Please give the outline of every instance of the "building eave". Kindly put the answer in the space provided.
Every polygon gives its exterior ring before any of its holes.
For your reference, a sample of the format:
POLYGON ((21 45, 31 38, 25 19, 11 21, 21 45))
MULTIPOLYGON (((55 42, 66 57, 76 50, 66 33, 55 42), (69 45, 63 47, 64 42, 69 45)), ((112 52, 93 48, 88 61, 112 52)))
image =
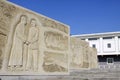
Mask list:
POLYGON ((111 32, 99 33, 87 34, 74 35, 70 36, 73 37, 86 38, 90 38, 94 37, 98 38, 96 37, 104 37, 108 36, 106 37, 113 36, 120 36, 120 31, 116 31, 118 32, 111 32))

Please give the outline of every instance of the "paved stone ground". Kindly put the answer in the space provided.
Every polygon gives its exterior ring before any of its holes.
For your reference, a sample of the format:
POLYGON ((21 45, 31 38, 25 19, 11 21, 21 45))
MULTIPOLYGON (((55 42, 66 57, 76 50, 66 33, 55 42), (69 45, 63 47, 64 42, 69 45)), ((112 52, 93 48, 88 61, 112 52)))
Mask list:
POLYGON ((0 80, 120 80, 120 69, 92 69, 90 70, 71 70, 70 75, 66 75, 62 76, 63 75, 54 76, 56 75, 50 76, 0 76, 0 80))

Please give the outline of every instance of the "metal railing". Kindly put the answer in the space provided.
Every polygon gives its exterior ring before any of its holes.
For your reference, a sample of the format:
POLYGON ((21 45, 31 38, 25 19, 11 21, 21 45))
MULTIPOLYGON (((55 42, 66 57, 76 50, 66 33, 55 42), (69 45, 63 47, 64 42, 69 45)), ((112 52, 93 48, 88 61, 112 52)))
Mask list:
POLYGON ((120 62, 115 62, 111 64, 109 62, 109 64, 106 62, 99 62, 99 68, 106 69, 106 68, 109 69, 113 69, 120 68, 120 62))

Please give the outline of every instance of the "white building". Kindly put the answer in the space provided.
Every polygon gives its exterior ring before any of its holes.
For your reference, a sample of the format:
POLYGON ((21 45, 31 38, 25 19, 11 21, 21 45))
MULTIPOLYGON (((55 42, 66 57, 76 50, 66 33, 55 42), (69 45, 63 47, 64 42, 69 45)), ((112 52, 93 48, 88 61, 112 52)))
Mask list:
MULTIPOLYGON (((120 63, 120 32, 109 32, 105 33, 101 33, 89 34, 76 35, 71 36, 73 37, 80 38, 80 39, 85 40, 90 43, 88 44, 92 47, 97 48, 98 60, 101 65, 103 64, 107 64, 105 65, 110 64, 110 65, 112 64, 116 64, 120 63)), ((120 67, 120 66, 113 66, 116 67, 120 67)))

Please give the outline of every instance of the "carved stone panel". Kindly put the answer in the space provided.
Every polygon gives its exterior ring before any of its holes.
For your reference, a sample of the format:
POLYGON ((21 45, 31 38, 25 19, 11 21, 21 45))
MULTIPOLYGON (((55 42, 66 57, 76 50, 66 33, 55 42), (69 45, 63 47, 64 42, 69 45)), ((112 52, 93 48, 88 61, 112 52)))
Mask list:
POLYGON ((68 26, 54 20, 48 18, 39 14, 33 13, 35 12, 30 11, 8 2, 4 1, 0 1, 0 46, 0 69, 3 71, 0 71, 0 74, 3 75, 52 75, 68 74, 68 64, 69 42, 69 30, 68 26))
POLYGON ((45 43, 46 47, 51 49, 54 50, 54 49, 57 50, 65 50, 63 51, 68 50, 68 45, 67 47, 68 43, 68 37, 63 35, 64 34, 62 34, 55 32, 48 31, 44 33, 45 37, 45 43))
POLYGON ((69 57, 62 53, 46 52, 44 53, 45 55, 44 54, 44 59, 43 66, 45 71, 48 72, 67 72, 68 71, 67 67, 68 69, 68 64, 67 66, 68 61, 67 58, 69 57))
POLYGON ((98 64, 97 53, 97 49, 90 47, 88 49, 89 58, 88 56, 89 60, 89 64, 90 62, 89 67, 92 68, 98 68, 98 64))
POLYGON ((70 68, 73 69, 89 68, 96 68, 97 64, 97 59, 96 61, 97 57, 96 50, 88 46, 90 45, 88 43, 77 38, 75 38, 71 37, 70 42, 71 46, 70 61, 70 68))
POLYGON ((87 64, 88 62, 87 55, 86 51, 88 46, 88 43, 79 39, 75 38, 70 37, 72 38, 70 38, 71 49, 71 53, 70 60, 71 58, 70 63, 70 68, 73 69, 87 68, 89 65, 87 64))

